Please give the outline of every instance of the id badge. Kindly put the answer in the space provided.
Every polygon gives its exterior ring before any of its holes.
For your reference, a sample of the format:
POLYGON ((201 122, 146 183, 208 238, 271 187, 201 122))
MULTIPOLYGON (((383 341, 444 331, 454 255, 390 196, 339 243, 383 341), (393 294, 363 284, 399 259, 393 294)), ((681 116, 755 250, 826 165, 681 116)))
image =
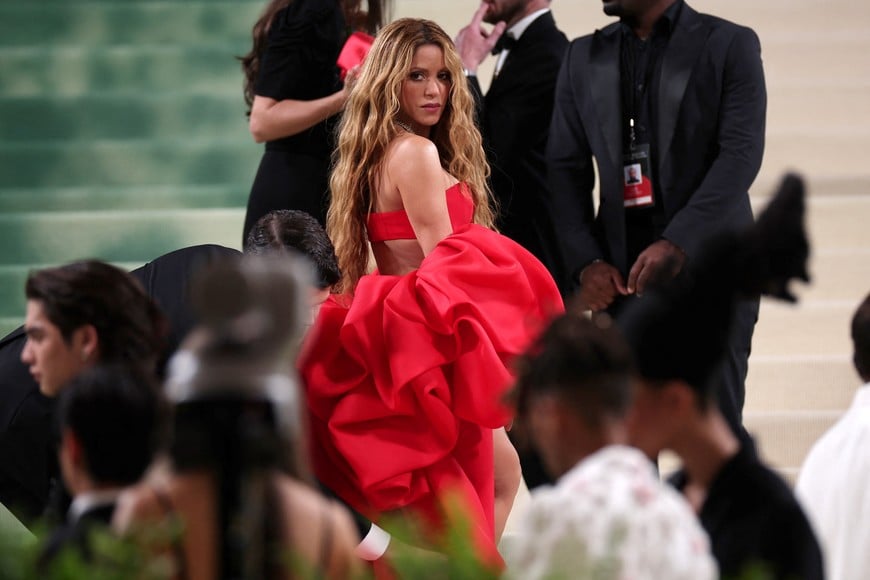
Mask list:
POLYGON ((654 205, 654 198, 652 182, 650 156, 650 145, 641 143, 633 145, 629 153, 624 155, 623 174, 623 193, 624 207, 649 207, 654 205))

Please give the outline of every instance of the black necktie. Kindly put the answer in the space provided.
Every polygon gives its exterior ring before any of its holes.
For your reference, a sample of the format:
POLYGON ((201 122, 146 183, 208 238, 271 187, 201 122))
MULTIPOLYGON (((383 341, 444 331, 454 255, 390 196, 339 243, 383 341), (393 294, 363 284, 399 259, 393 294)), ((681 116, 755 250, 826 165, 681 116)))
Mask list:
POLYGON ((491 51, 491 55, 497 55, 504 50, 510 50, 514 47, 518 40, 510 33, 505 33, 500 36, 496 43, 491 51))

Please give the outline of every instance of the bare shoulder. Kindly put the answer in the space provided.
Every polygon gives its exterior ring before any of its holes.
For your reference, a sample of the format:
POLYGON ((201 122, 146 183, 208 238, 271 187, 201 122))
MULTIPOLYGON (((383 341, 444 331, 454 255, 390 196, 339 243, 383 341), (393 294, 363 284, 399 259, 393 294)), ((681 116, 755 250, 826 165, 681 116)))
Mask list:
POLYGON ((139 522, 158 519, 162 513, 156 497, 150 484, 142 483, 125 490, 118 499, 112 522, 112 527, 119 532, 128 532, 139 522))
POLYGON ((345 528, 355 534, 355 528, 349 513, 341 504, 326 497, 315 489, 304 483, 289 477, 284 477, 281 486, 283 495, 291 505, 293 513, 306 519, 310 524, 326 520, 331 524, 334 530, 339 531, 345 528))
POLYGON ((391 174, 400 173, 411 168, 424 168, 429 167, 440 170, 440 159, 437 148, 433 142, 426 138, 412 134, 405 134, 394 139, 387 150, 385 162, 387 171, 391 174))
POLYGON ((437 183, 436 178, 443 173, 437 148, 433 142, 415 134, 406 133, 398 136, 391 142, 385 153, 383 171, 380 177, 376 205, 377 211, 389 211, 403 208, 407 209, 408 197, 421 193, 421 184, 437 183))
POLYGON ((357 531, 349 512, 340 504, 325 497, 316 490, 303 483, 288 477, 282 477, 280 487, 284 500, 284 509, 291 524, 290 528, 293 539, 294 548, 307 557, 312 562, 317 562, 322 555, 322 550, 329 550, 329 569, 326 574, 326 578, 342 578, 353 577, 358 565, 354 551, 359 541, 357 531))

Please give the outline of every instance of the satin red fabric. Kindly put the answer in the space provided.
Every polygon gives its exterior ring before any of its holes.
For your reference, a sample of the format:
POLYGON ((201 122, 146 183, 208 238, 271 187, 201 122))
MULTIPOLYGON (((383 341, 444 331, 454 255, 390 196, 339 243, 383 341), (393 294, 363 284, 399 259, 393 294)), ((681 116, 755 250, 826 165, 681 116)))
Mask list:
MULTIPOLYGON (((371 213, 367 221, 367 234, 370 242, 405 239, 416 239, 416 235, 405 210, 371 213)), ((474 207, 469 188, 465 182, 459 182, 445 191, 447 206, 452 228, 454 231, 464 225, 471 223, 473 216, 474 207)))
POLYGON ((382 515, 400 509, 417 511, 437 526, 456 509, 445 509, 449 498, 460 496, 482 555, 496 555, 494 538, 492 429, 504 426, 512 416, 501 400, 512 383, 511 364, 550 319, 564 308, 558 290, 544 266, 515 242, 478 225, 464 225, 439 244, 416 271, 403 276, 369 275, 361 278, 349 307, 337 296, 324 303, 298 363, 306 387, 311 426, 313 467, 320 480, 357 510, 378 522, 382 515))
POLYGON ((344 80, 349 70, 355 66, 362 64, 370 49, 374 40, 373 36, 360 32, 354 32, 347 39, 337 59, 337 65, 340 71, 340 80, 344 80))

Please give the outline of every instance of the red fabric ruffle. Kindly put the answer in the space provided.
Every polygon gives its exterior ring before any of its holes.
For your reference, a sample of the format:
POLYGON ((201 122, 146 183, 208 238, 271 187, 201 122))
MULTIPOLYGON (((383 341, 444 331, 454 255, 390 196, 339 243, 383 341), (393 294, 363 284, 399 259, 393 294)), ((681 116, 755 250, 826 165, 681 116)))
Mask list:
POLYGON ((446 497, 461 497, 467 503, 468 517, 479 542, 494 550, 492 429, 506 425, 512 416, 502 400, 512 381, 511 365, 549 321, 563 309, 560 295, 548 271, 535 257, 509 239, 478 225, 466 225, 438 244, 417 270, 404 276, 369 275, 361 278, 349 307, 338 296, 323 305, 298 362, 307 391, 314 471, 321 482, 362 513, 377 521, 383 514, 406 507, 421 513, 436 525, 445 512, 446 497))

